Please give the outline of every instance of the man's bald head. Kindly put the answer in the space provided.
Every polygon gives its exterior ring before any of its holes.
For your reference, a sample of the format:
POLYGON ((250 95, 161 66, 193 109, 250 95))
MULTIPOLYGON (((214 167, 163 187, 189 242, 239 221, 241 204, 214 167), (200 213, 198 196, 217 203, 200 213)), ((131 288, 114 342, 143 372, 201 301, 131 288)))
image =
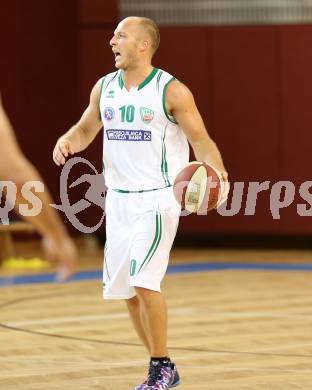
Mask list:
POLYGON ((160 42, 160 36, 159 29, 157 25, 152 19, 144 17, 136 17, 132 16, 134 17, 128 17, 123 21, 127 21, 132 22, 139 27, 140 31, 144 34, 146 34, 149 39, 151 46, 152 52, 152 56, 156 52, 159 46, 160 42))

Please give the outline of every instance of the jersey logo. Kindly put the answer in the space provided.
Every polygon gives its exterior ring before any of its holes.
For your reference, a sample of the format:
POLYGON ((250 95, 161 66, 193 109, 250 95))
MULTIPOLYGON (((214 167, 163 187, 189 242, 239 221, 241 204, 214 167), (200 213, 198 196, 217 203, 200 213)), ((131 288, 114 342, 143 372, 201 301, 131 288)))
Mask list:
POLYGON ((113 90, 108 91, 108 94, 106 96, 106 98, 114 98, 114 95, 115 91, 113 90))
POLYGON ((133 130, 113 129, 109 129, 111 130, 106 130, 107 139, 109 140, 118 141, 151 141, 152 139, 151 131, 141 130, 133 130))
POLYGON ((140 107, 140 112, 141 118, 144 123, 148 124, 153 120, 154 116, 154 111, 148 108, 144 107, 140 107))
POLYGON ((114 113, 115 115, 114 109, 111 107, 106 107, 104 110, 104 118, 109 121, 113 119, 114 117, 114 113))

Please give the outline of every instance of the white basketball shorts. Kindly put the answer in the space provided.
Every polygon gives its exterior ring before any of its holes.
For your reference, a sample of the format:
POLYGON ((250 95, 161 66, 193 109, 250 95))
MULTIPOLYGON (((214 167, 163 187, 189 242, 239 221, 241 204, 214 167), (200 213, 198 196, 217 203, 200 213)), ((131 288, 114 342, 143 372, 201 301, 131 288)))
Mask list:
POLYGON ((104 288, 103 295, 105 299, 128 299, 136 296, 135 287, 140 287, 160 292, 160 285, 168 265, 169 255, 177 230, 180 212, 180 207, 174 198, 172 187, 163 189, 139 193, 121 193, 109 189, 106 196, 106 242, 104 252, 104 267, 103 276, 104 288))

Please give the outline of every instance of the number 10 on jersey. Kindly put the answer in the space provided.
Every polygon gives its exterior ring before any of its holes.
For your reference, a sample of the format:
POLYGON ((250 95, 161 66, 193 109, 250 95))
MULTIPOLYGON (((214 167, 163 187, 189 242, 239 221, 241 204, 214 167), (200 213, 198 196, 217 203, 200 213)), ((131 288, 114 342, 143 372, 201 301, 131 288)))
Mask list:
POLYGON ((134 115, 135 109, 133 105, 129 105, 127 106, 123 106, 118 109, 121 111, 121 121, 124 122, 125 122, 125 119, 128 122, 133 122, 134 118, 134 115))

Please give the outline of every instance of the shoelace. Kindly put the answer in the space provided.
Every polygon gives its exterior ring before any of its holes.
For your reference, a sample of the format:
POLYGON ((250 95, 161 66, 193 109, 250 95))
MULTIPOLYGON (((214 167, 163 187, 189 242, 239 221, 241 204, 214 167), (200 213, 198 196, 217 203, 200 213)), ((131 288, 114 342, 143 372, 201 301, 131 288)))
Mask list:
POLYGON ((158 379, 160 379, 161 375, 161 371, 162 367, 161 364, 156 365, 152 365, 152 363, 149 369, 148 377, 148 386, 150 386, 155 385, 158 379))

